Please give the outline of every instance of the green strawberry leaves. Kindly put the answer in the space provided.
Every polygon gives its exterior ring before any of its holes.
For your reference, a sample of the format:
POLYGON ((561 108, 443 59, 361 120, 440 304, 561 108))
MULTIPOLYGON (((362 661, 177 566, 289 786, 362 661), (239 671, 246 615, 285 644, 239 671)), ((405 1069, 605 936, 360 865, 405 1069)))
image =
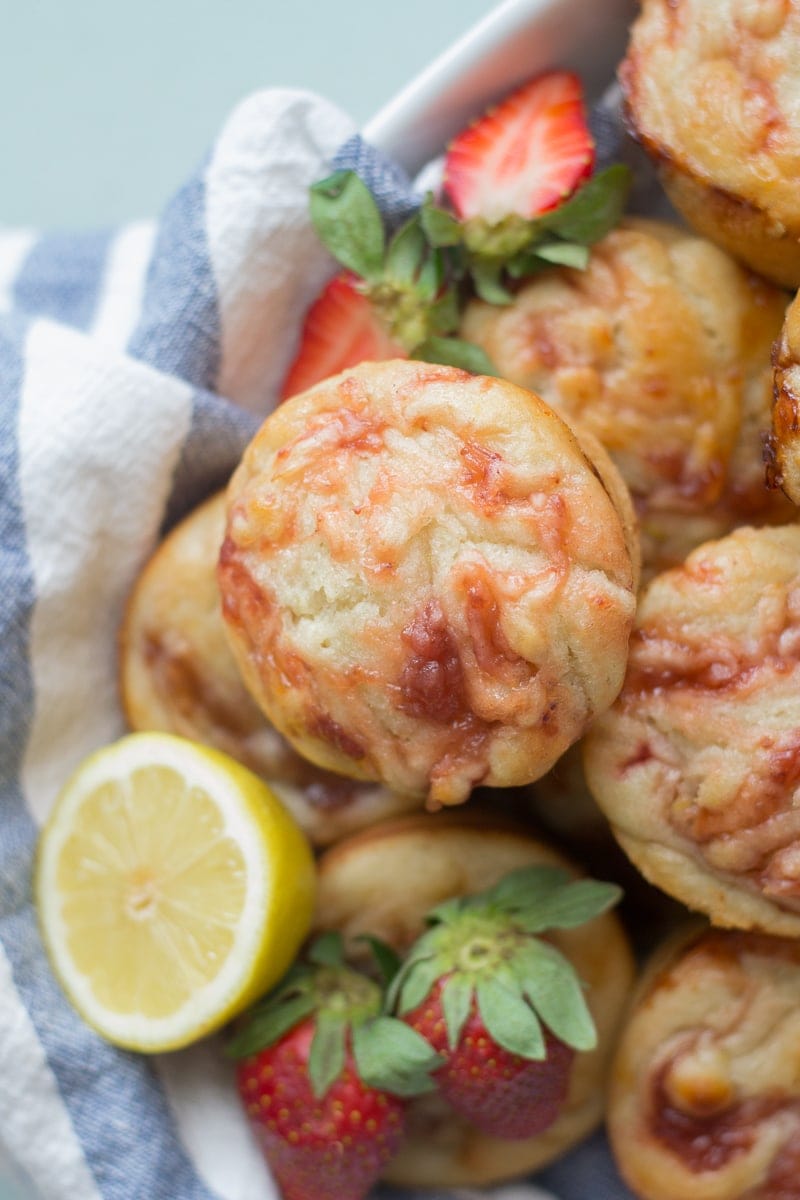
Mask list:
POLYGON ((344 953, 343 940, 339 932, 328 932, 317 937, 310 946, 307 952, 308 961, 321 966, 340 967, 344 965, 344 953))
POLYGON ((269 998, 251 1011, 247 1024, 227 1045, 225 1054, 234 1059, 245 1058, 278 1041, 293 1028, 313 1013, 316 1007, 316 998, 310 989, 289 992, 285 997, 278 996, 269 998))
POLYGON ((537 1015, 517 989, 505 986, 496 976, 479 979, 475 988, 478 1010, 487 1031, 496 1043, 509 1051, 524 1058, 540 1061, 546 1057, 544 1036, 537 1015))
POLYGON ((497 369, 481 347, 461 339, 450 337, 430 336, 414 348, 413 356, 419 360, 457 367, 475 374, 494 376, 498 374, 497 369))
POLYGON ((336 259, 344 266, 368 282, 377 281, 383 268, 385 235, 382 220, 373 196, 361 178, 354 171, 340 170, 310 187, 310 217, 320 238, 336 259))
POLYGON ((437 362, 437 339, 454 332, 459 323, 460 307, 448 265, 438 244, 427 236, 422 210, 410 218, 388 239, 378 207, 364 182, 353 171, 338 171, 311 187, 310 217, 320 238, 338 262, 361 278, 364 290, 392 337, 414 357, 437 362))
MULTIPOLYGON (((494 905, 506 911, 535 906, 541 900, 556 892, 572 880, 569 874, 563 867, 552 865, 540 865, 534 868, 524 867, 508 872, 489 892, 486 897, 494 905)), ((430 914, 438 919, 447 919, 444 906, 440 906, 430 914)))
POLYGON ((475 257, 470 261, 469 270, 477 295, 487 303, 500 306, 504 306, 513 302, 513 295, 503 283, 504 260, 499 258, 483 257, 475 257))
POLYGON ((520 914, 520 923, 527 933, 537 933, 549 929, 571 929, 583 924, 606 910, 618 902, 622 894, 621 889, 615 885, 587 879, 582 879, 567 884, 541 896, 530 910, 520 914))
POLYGON ((381 981, 385 987, 389 986, 401 967, 401 959, 394 949, 382 940, 370 934, 362 934, 355 940, 364 942, 369 946, 376 964, 381 981))
POLYGON ((514 299, 505 281, 524 278, 551 264, 585 270, 589 260, 589 248, 608 234, 623 215, 633 176, 627 166, 616 164, 596 174, 566 201, 551 212, 529 221, 514 214, 493 225, 478 217, 450 227, 431 202, 423 206, 423 229, 430 230, 438 244, 457 247, 462 257, 461 270, 470 277, 477 295, 490 304, 505 305, 514 299))
POLYGON ((383 990, 397 973, 401 961, 393 950, 382 941, 368 934, 360 938, 370 946, 384 986, 346 965, 343 939, 339 933, 333 932, 319 935, 306 950, 305 962, 295 963, 279 985, 250 1011, 245 1025, 226 1047, 229 1058, 248 1058, 274 1045, 303 1022, 310 1021, 313 1026, 307 1064, 308 1077, 315 1096, 322 1098, 343 1072, 350 1046, 360 1078, 369 1085, 405 1097, 428 1091, 434 1086, 429 1075, 441 1061, 428 1043, 404 1022, 382 1012, 383 990))
POLYGON ((473 993, 473 986, 471 981, 458 973, 454 973, 446 980, 441 993, 441 1002, 445 1021, 448 1043, 451 1050, 456 1048, 460 1040, 461 1033, 469 1015, 472 1003, 473 993))
POLYGON ((525 1058, 541 1060, 547 1051, 542 1025, 574 1050, 591 1050, 596 1043, 596 1032, 580 980, 570 962, 554 945, 536 936, 552 929, 572 929, 600 915, 621 898, 621 890, 615 885, 587 879, 575 879, 560 866, 538 865, 512 871, 484 893, 449 899, 428 913, 429 927, 413 945, 387 993, 387 1008, 404 1017, 420 1007, 440 983, 439 997, 450 1049, 455 1050, 474 1003, 489 1034, 502 1047, 525 1058))
POLYGON ((343 938, 337 933, 322 934, 308 946, 305 962, 296 964, 277 987, 252 1009, 246 1024, 226 1048, 230 1058, 250 1057, 281 1040, 304 1022, 313 1022, 307 1068, 313 1093, 321 1099, 344 1071, 349 1049, 363 1083, 404 1098, 423 1094, 434 1087, 432 1076, 443 1062, 424 1037, 403 1020, 438 989, 449 1049, 454 1052, 474 1008, 495 1044, 526 1059, 541 1061, 547 1056, 545 1027, 566 1045, 583 1052, 596 1045, 596 1032, 579 977, 563 953, 538 935, 549 929, 570 929, 596 917, 621 897, 617 886, 587 879, 575 879, 561 866, 538 865, 512 871, 483 893, 449 899, 428 913, 428 926, 402 961, 389 946, 368 934, 360 938, 371 947, 380 983, 347 965, 343 938))
POLYGON ((594 175, 562 205, 540 220, 545 227, 566 241, 588 246, 594 244, 609 233, 619 222, 624 212, 633 179, 632 171, 624 164, 614 164, 594 175))
POLYGON ((580 1052, 594 1049, 597 1043, 597 1035, 581 984, 569 960, 553 945, 537 939, 532 941, 520 954, 515 970, 518 982, 530 1003, 550 1030, 562 1041, 580 1052))
POLYGON ((567 266, 579 270, 585 270, 588 264, 590 255, 588 246, 584 244, 554 241, 536 246, 532 254, 545 263, 567 266))
POLYGON ((346 1036, 349 1023, 341 1016, 322 1011, 317 1017, 315 1028, 308 1059, 308 1073, 315 1096, 321 1098, 341 1074, 346 1061, 346 1036))
POLYGON ((624 210, 632 178, 629 168, 616 164, 596 174, 558 208, 530 221, 514 213, 493 225, 478 217, 462 221, 427 195, 416 213, 388 239, 378 207, 364 181, 353 171, 339 170, 311 187, 310 215, 318 235, 339 263, 361 278, 363 289, 394 340, 414 359, 456 366, 476 374, 497 375, 496 369, 484 351, 456 337, 461 310, 472 292, 487 303, 502 306, 513 303, 516 283, 552 265, 584 270, 588 264, 591 246, 615 227, 624 210))
POLYGON ((412 957, 399 975, 397 980, 400 990, 400 1012, 405 1013, 417 1007, 426 997, 441 974, 441 964, 437 955, 426 957, 412 957))
POLYGON ((381 1016, 353 1028, 352 1035, 353 1055, 361 1078, 369 1085, 399 1096, 409 1097, 431 1091, 435 1086, 430 1076, 442 1061, 426 1040, 403 1021, 389 1016, 381 1016))
POLYGON ((435 204, 431 193, 429 193, 422 204, 420 215, 423 230, 429 242, 432 246, 441 248, 455 246, 462 241, 462 226, 458 219, 451 213, 435 204))
MULTIPOLYGON (((426 264, 429 254, 429 247, 422 229, 419 216, 412 218, 401 227, 390 241, 382 269, 387 280, 400 286, 413 286, 426 264)), ((423 281, 423 287, 426 292, 430 291, 435 279, 430 278, 430 270, 423 281)), ((434 264, 433 277, 437 273, 434 264)))
POLYGON ((472 292, 491 305, 512 305, 516 283, 554 264, 584 271, 589 261, 589 247, 609 232, 622 215, 631 183, 631 171, 620 164, 599 172, 556 209, 532 221, 513 214, 494 225, 477 218, 462 222, 428 194, 417 212, 388 240, 380 213, 370 190, 357 173, 341 169, 312 186, 309 210, 319 237, 338 262, 361 278, 363 289, 391 335, 414 359, 458 367, 475 374, 498 374, 484 350, 456 336, 463 306, 472 292))

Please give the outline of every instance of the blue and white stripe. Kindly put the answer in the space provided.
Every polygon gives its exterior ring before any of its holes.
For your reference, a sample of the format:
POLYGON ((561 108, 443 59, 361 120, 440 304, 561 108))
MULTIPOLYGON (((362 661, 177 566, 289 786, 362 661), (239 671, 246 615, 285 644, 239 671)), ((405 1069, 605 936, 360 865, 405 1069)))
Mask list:
MULTIPOLYGON (((335 164, 359 167, 375 188, 391 221, 402 218, 415 202, 405 175, 358 139, 350 121, 325 101, 296 91, 271 91, 252 96, 233 113, 206 160, 156 222, 140 222, 113 232, 65 236, 0 230, 0 960, 0 1150, 13 1156, 16 1172, 42 1200, 267 1200, 276 1193, 241 1115, 227 1067, 213 1041, 153 1062, 116 1050, 99 1040, 75 1015, 52 978, 38 935, 29 886, 36 838, 62 780, 85 754, 123 730, 116 692, 116 638, 125 597, 162 529, 227 478, 258 421, 274 406, 281 378, 295 350, 301 315, 332 269, 307 220, 307 187, 335 164)), ((570 1187, 568 1169, 558 1181, 563 1200, 587 1194, 570 1187)), ((512 1195, 533 1200, 542 1193, 524 1186, 512 1195)))
POLYGON ((285 268, 275 262, 279 246, 260 241, 258 217, 270 198, 256 194, 259 181, 275 177, 299 229, 305 222, 305 190, 353 129, 348 120, 321 100, 289 95, 254 97, 225 128, 208 161, 156 223, 137 223, 114 233, 37 236, 29 231, 0 233, 0 563, 0 822, 0 1125, 4 1151, 14 1158, 17 1175, 46 1200, 207 1200, 247 1200, 273 1195, 266 1170, 249 1137, 230 1087, 229 1068, 211 1044, 156 1063, 113 1049, 94 1036, 63 999, 42 951, 29 891, 36 834, 64 777, 85 753, 122 731, 115 681, 115 642, 124 598, 171 510, 176 514, 227 478, 258 418, 272 406, 279 363, 247 412, 218 394, 218 374, 224 347, 229 378, 236 384, 236 345, 225 325, 227 303, 234 326, 241 329, 242 298, 259 297, 256 325, 266 359, 285 362, 287 330, 331 266, 307 230, 293 238, 305 286, 292 289, 293 312, 273 320, 269 281, 285 268), (227 243, 219 244, 208 225, 208 194, 227 243), (245 245, 232 245, 231 228, 250 231, 245 245), (248 278, 248 256, 259 259, 259 279, 248 278), (299 121, 305 128, 301 155, 293 144, 299 121), (251 127, 270 113, 270 130, 251 127), (284 178, 289 157, 292 194, 284 178))

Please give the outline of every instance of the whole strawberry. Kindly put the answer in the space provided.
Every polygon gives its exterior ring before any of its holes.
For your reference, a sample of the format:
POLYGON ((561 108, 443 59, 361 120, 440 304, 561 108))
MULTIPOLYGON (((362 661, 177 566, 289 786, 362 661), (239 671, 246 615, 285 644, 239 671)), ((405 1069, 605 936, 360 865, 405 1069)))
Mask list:
POLYGON ((251 1012, 248 1023, 228 1049, 237 1058, 237 1086, 249 1119, 285 1200, 362 1200, 400 1146, 404 1132, 405 1098, 432 1089, 428 1071, 439 1061, 426 1042, 400 1021, 381 1015, 383 989, 371 979, 344 965, 340 939, 334 935, 319 939, 311 949, 309 965, 295 967, 277 989, 251 1012))
POLYGON ((619 888, 590 880, 573 881, 561 868, 538 866, 512 872, 495 887, 480 895, 449 900, 429 914, 430 929, 416 942, 393 984, 390 995, 403 1019, 426 1039, 444 1061, 433 1076, 442 1095, 458 1113, 486 1134, 511 1138, 532 1137, 556 1121, 566 1098, 575 1051, 588 1051, 596 1045, 596 1032, 574 969, 556 946, 538 936, 548 929, 576 927, 605 910, 619 898, 619 888))

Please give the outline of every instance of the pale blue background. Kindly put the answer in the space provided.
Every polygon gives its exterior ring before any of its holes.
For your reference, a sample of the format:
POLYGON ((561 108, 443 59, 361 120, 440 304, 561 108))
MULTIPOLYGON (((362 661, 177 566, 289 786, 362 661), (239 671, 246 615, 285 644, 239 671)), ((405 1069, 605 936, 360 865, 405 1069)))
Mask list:
POLYGON ((423 67, 493 7, 492 0, 301 0, 113 0, 0 0, 0 225, 85 227, 153 215, 201 156, 227 112, 245 93, 264 85, 308 86, 335 101, 361 123, 368 119, 423 67))

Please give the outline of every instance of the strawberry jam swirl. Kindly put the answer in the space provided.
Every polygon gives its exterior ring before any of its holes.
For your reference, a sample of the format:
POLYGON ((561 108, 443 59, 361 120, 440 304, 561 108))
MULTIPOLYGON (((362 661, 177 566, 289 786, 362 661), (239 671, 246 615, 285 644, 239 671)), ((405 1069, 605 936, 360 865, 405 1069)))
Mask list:
POLYGON ((643 1131, 690 1173, 710 1178, 731 1171, 737 1190, 720 1183, 719 1197, 747 1196, 747 1200, 798 1200, 800 1196, 800 1079, 795 1072, 775 1068, 779 1056, 793 1054, 794 1039, 800 1026, 794 1014, 793 996, 800 979, 800 948, 790 940, 753 934, 707 931, 658 977, 638 1014, 633 1015, 630 1046, 635 1048, 637 1036, 646 1038, 651 1058, 640 1065, 644 1084, 643 1131), (697 996, 705 994, 708 1016, 706 1024, 697 996))
POLYGON ((399 696, 397 705, 400 710, 414 717, 424 717, 441 723, 452 723, 472 715, 466 695, 463 669, 456 639, 437 600, 431 599, 402 631, 401 638, 409 652, 397 686, 399 696))
POLYGON ((159 695, 180 717, 194 722, 201 720, 219 730, 222 736, 242 740, 262 723, 259 712, 253 711, 245 692, 245 704, 237 703, 239 696, 228 694, 215 685, 215 680, 198 661, 191 645, 180 638, 168 636, 156 627, 142 631, 142 657, 153 686, 159 695))
MULTIPOLYGON (((649 623, 633 634, 628 674, 619 705, 627 714, 648 714, 659 727, 666 712, 676 734, 697 748, 673 759, 678 744, 670 738, 671 750, 661 759, 665 770, 680 771, 675 797, 669 802, 668 817, 672 827, 714 871, 726 873, 780 906, 800 912, 800 806, 796 803, 800 786, 800 711, 797 727, 786 729, 782 710, 800 685, 800 624, 789 613, 786 622, 745 643, 721 632, 693 641, 685 626, 676 637, 667 623, 649 623), (731 736, 731 721, 742 722, 741 739, 732 738, 731 753, 726 755, 723 739, 731 736), (701 730, 709 730, 707 747, 696 740, 701 730), (698 754, 705 754, 709 767, 697 767, 698 754)), ((659 757, 658 735, 641 737, 619 766, 622 773, 650 767, 659 757)))

